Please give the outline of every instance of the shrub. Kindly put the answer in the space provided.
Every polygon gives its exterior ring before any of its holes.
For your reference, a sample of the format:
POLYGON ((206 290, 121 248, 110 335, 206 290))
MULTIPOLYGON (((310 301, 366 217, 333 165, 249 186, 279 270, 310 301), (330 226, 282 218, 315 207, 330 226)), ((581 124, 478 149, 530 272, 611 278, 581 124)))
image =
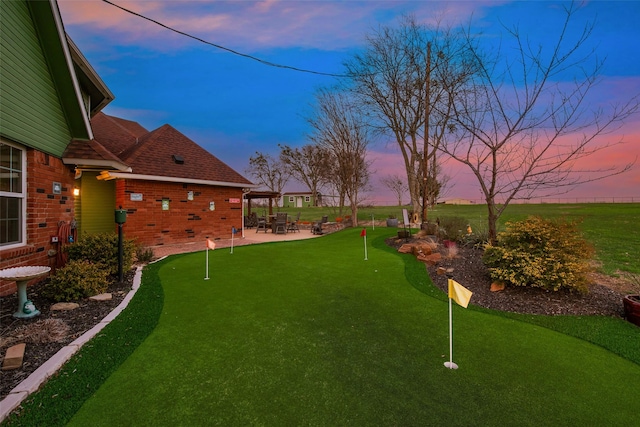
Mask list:
POLYGON ((483 247, 490 241, 489 236, 488 227, 477 224, 473 226, 470 234, 466 234, 459 243, 461 246, 470 247, 483 247))
MULTIPOLYGON (((104 234, 85 235, 75 243, 66 247, 69 256, 69 260, 85 260, 93 263, 102 265, 109 275, 113 275, 118 273, 118 237, 117 233, 102 233, 104 234)), ((135 249, 135 245, 132 239, 124 239, 123 244, 123 271, 127 271, 132 268, 135 249)))
POLYGON ((137 262, 142 263, 147 263, 153 260, 154 256, 154 252, 152 248, 139 246, 136 249, 136 258, 137 262))
POLYGON ((468 222, 466 219, 459 217, 445 217, 437 220, 439 224, 438 231, 438 237, 442 240, 448 240, 458 242, 462 242, 467 233, 468 222))
POLYGON ((498 234, 496 246, 486 245, 483 260, 488 267, 493 280, 517 286, 538 287, 555 291, 560 289, 577 290, 581 292, 588 292, 588 283, 587 274, 590 269, 590 260, 594 252, 593 248, 582 236, 575 222, 569 222, 562 220, 548 220, 537 217, 530 217, 524 221, 506 223, 506 231, 498 234))
POLYGON ((108 273, 100 264, 96 264, 83 260, 75 260, 67 263, 65 267, 58 269, 50 278, 50 282, 43 287, 43 292, 44 296, 58 302, 66 302, 73 301, 106 292, 108 285, 108 273))

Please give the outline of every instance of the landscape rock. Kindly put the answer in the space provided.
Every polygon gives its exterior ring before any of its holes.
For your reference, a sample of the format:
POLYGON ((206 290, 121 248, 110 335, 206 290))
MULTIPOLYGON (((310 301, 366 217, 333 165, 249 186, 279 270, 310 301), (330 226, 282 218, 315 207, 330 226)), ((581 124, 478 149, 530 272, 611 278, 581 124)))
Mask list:
POLYGON ((104 293, 102 294, 101 294, 89 297, 90 300, 95 301, 107 301, 112 299, 112 294, 110 293, 104 293))
POLYGON ((429 245, 420 245, 416 244, 415 246, 414 244, 413 251, 414 255, 419 256, 421 255, 426 256, 431 255, 433 252, 432 247, 429 245))
POLYGON ((70 302, 58 302, 60 303, 53 304, 50 308, 50 310, 55 311, 65 311, 77 309, 79 306, 79 304, 70 302))
POLYGON ((441 261, 442 257, 440 253, 432 253, 434 254, 426 255, 421 255, 417 257, 417 260, 421 261, 433 266, 437 264, 441 261))
POLYGON ((505 288, 505 284, 501 282, 492 282, 491 284, 490 291, 493 292, 499 292, 504 290, 505 288))
POLYGON ((412 253, 413 251, 413 244, 409 244, 407 243, 402 245, 398 248, 398 252, 403 253, 412 253))
POLYGON ((26 347, 26 343, 22 343, 13 346, 7 349, 4 359, 2 367, 2 371, 17 369, 21 367, 23 362, 24 355, 26 347))

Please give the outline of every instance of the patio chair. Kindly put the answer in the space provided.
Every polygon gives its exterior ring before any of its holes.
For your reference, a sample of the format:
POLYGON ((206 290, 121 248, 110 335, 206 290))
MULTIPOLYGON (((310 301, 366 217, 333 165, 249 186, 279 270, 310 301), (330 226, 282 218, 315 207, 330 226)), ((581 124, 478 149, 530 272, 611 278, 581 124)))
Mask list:
POLYGON ((301 213, 299 211, 298 213, 295 220, 292 220, 289 224, 287 228, 287 232, 291 231, 292 232, 296 232, 294 231, 300 232, 298 225, 301 213))
POLYGON ((328 216, 326 215, 324 216, 323 216, 321 220, 313 223, 312 222, 311 231, 314 234, 323 234, 322 228, 322 224, 326 223, 328 220, 328 216))
POLYGON ((287 221, 287 214, 284 212, 280 212, 276 214, 274 233, 279 234, 286 234, 287 230, 286 219, 287 221))
POLYGON ((258 223, 257 213, 253 212, 250 215, 245 217, 245 226, 246 228, 250 228, 257 227, 258 223))
POLYGON ((256 233, 258 233, 261 229, 264 230, 265 234, 267 231, 267 224, 266 217, 258 217, 257 220, 256 233))

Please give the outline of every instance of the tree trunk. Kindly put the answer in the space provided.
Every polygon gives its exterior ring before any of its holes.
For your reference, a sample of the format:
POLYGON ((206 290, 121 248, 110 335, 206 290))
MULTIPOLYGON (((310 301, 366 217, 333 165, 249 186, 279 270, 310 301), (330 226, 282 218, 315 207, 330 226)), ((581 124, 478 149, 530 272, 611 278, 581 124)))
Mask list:
POLYGON ((414 172, 413 175, 408 171, 409 182, 408 182, 410 198, 411 198, 410 202, 412 209, 414 213, 418 212, 422 216, 420 198, 421 197, 420 190, 420 186, 414 172))
POLYGON ((351 207, 351 213, 352 225, 353 227, 357 227, 358 225, 358 218, 357 220, 358 209, 357 204, 352 204, 351 207))
POLYGON ((488 237, 490 245, 495 245, 497 240, 497 223, 498 217, 495 211, 495 203, 491 200, 487 200, 488 216, 488 237))

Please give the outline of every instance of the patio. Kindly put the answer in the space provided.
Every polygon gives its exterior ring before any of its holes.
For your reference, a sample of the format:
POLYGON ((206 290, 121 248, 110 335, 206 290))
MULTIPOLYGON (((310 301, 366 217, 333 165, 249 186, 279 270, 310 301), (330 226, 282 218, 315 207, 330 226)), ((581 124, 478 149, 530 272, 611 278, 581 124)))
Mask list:
MULTIPOLYGON (((322 236, 312 234, 310 230, 301 228, 300 232, 280 234, 269 232, 264 232, 256 233, 255 229, 248 229, 244 231, 244 239, 239 232, 237 237, 233 239, 233 246, 235 247, 256 244, 274 242, 281 242, 316 238, 322 236)), ((159 258, 175 254, 194 252, 201 251, 206 249, 205 241, 193 242, 183 244, 153 246, 149 247, 154 251, 155 258, 159 258)), ((216 249, 230 248, 232 243, 232 239, 213 239, 216 245, 216 249)))

